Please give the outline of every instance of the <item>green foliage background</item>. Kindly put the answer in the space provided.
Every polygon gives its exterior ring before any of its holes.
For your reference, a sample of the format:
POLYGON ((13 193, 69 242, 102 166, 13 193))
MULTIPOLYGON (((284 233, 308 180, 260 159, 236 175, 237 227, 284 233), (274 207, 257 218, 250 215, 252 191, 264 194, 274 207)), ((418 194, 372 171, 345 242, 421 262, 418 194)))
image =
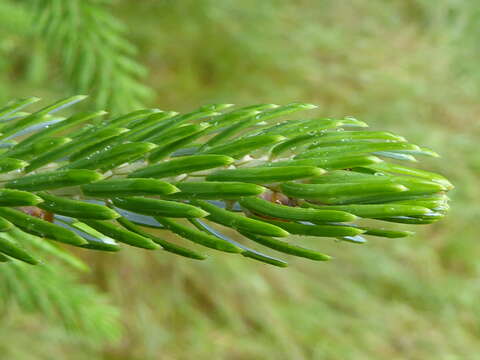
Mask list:
MULTIPOLYGON (((452 193, 452 210, 447 220, 420 230, 416 236, 400 240, 376 239, 361 247, 327 244, 324 252, 336 254, 335 261, 318 264, 292 259, 289 269, 276 269, 242 259, 216 257, 201 264, 160 252, 152 255, 133 249, 113 255, 88 255, 83 258, 94 270, 81 279, 96 289, 64 277, 56 280, 86 309, 96 307, 105 327, 99 329, 82 324, 60 322, 43 311, 25 312, 25 303, 6 300, 0 308, 0 351, 2 359, 213 359, 471 359, 480 349, 479 261, 476 222, 480 214, 479 155, 480 42, 479 5, 474 1, 442 0, 350 1, 222 0, 165 0, 69 1, 73 8, 54 8, 63 2, 58 0, 0 1, 0 103, 17 96, 37 95, 53 100, 67 93, 86 91, 93 95, 89 105, 121 111, 140 105, 185 111, 205 103, 218 102, 248 103, 304 101, 319 104, 325 116, 353 115, 378 129, 394 131, 443 154, 442 160, 428 160, 424 167, 445 174, 457 187, 452 193), (102 8, 115 36, 130 43, 121 45, 103 40, 90 50, 86 37, 98 35, 100 26, 81 12, 85 4, 102 8), (51 20, 63 13, 80 18, 80 25, 58 29, 71 36, 66 43, 55 39, 35 16, 52 7, 51 20), (97 76, 81 76, 88 50, 105 59, 94 63, 97 76), (110 56, 121 54, 134 61, 128 66, 112 64, 110 56), (115 323, 117 307, 120 323, 108 324, 109 318, 115 323), (102 303, 106 292, 111 305, 102 303)), ((37 286, 44 287, 43 274, 38 274, 37 286)), ((46 21, 54 29, 55 20, 46 21)))

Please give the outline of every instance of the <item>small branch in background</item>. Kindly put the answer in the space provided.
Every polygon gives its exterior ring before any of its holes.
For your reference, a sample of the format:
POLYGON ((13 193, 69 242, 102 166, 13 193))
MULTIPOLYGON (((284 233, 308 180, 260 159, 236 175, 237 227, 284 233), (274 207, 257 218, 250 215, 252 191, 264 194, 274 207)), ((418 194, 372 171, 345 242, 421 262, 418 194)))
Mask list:
POLYGON ((29 0, 32 5, 31 20, 38 40, 46 43, 50 55, 56 56, 72 92, 92 94, 98 108, 108 108, 113 112, 122 112, 141 107, 151 96, 152 92, 150 88, 142 84, 141 79, 147 75, 147 69, 135 60, 136 50, 135 46, 126 39, 126 28, 109 10, 104 3, 92 0, 29 0))

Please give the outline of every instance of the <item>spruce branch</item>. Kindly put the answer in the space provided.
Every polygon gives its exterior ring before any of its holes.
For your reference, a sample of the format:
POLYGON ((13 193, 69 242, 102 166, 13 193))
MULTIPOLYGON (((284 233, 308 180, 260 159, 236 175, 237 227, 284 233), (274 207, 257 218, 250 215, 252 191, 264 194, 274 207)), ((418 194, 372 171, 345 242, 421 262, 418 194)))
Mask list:
POLYGON ((18 99, 0 110, 2 136, 0 206, 0 253, 3 261, 14 259, 33 264, 43 262, 26 244, 31 237, 44 244, 62 243, 77 247, 103 251, 119 251, 121 243, 150 250, 162 249, 168 252, 198 260, 205 259, 201 246, 227 253, 238 254, 276 266, 287 266, 286 262, 251 247, 257 245, 288 254, 319 261, 329 260, 330 256, 287 240, 290 235, 328 238, 358 244, 365 244, 367 236, 398 238, 412 235, 410 231, 382 228, 386 223, 431 224, 444 217, 448 209, 447 192, 454 187, 443 176, 403 164, 417 161, 416 156, 439 156, 432 150, 409 143, 403 137, 387 132, 365 130, 368 124, 350 117, 340 119, 318 118, 294 120, 288 118, 291 114, 314 110, 316 105, 293 103, 282 106, 265 104, 232 109, 232 104, 210 104, 185 114, 159 110, 139 110, 116 117, 104 118, 105 112, 78 113, 63 119, 57 112, 82 100, 84 96, 72 96, 29 114, 24 109, 38 98, 18 99), (200 246, 193 249, 171 242, 172 235, 200 246), (402 160, 394 163, 388 159, 402 160))

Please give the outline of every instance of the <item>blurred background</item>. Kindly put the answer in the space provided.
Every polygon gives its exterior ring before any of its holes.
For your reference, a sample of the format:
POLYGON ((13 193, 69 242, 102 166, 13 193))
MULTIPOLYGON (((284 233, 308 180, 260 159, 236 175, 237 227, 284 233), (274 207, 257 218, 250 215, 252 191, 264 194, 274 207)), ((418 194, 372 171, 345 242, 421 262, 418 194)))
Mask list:
POLYGON ((403 239, 373 238, 365 245, 325 242, 316 247, 336 258, 327 264, 292 258, 290 268, 279 269, 245 259, 216 255, 201 263, 160 252, 150 254, 131 248, 116 254, 79 254, 93 269, 87 275, 60 268, 53 275, 37 270, 15 274, 20 279, 27 276, 33 289, 18 280, 18 301, 9 300, 0 283, 0 359, 88 359, 123 360, 177 359, 354 359, 477 359, 480 348, 480 246, 476 228, 480 214, 480 151, 480 66, 480 3, 466 0, 348 0, 241 0, 111 0, 0 0, 0 104, 13 98, 36 95, 49 100, 79 92, 92 94, 87 106, 119 112, 147 106, 184 111, 206 103, 223 102, 238 104, 304 102, 318 103, 321 116, 340 117, 351 115, 370 124, 372 129, 397 132, 415 143, 435 149, 443 158, 422 161, 421 167, 445 174, 457 188, 452 193, 452 210, 447 219, 431 226, 416 226, 417 235, 403 239), (45 298, 41 295, 47 284, 58 291, 45 298))

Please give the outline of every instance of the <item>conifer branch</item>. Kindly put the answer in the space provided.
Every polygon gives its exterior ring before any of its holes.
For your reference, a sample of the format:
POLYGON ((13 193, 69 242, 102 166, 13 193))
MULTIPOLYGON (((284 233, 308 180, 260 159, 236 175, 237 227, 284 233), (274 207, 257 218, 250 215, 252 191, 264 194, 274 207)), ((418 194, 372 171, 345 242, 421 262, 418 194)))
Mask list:
POLYGON ((454 186, 443 176, 398 163, 389 163, 388 159, 416 162, 415 156, 439 156, 432 150, 409 143, 402 137, 388 132, 366 131, 367 124, 353 118, 333 119, 319 118, 279 121, 291 114, 313 110, 315 105, 294 102, 283 106, 264 104, 233 109, 231 104, 210 104, 185 114, 167 111, 145 109, 106 119, 103 112, 78 113, 66 118, 59 118, 58 111, 83 100, 84 96, 72 96, 28 114, 23 110, 38 98, 19 99, 0 110, 4 122, 0 128, 3 151, 0 157, 2 187, 0 191, 0 251, 6 260, 12 258, 32 264, 41 262, 34 252, 24 247, 26 238, 34 238, 37 243, 59 242, 78 247, 103 251, 119 251, 121 243, 150 250, 160 249, 197 260, 206 258, 202 251, 171 242, 172 235, 202 246, 227 253, 238 254, 277 266, 287 266, 285 262, 250 246, 257 244, 285 253, 315 260, 329 260, 328 255, 283 241, 290 235, 329 238, 359 244, 366 243, 366 235, 393 238, 409 236, 412 232, 383 228, 384 223, 431 224, 443 218, 448 208, 447 192, 454 186), (238 239, 224 234, 225 227, 237 233, 238 239), (366 223, 359 219, 372 219, 366 223))

